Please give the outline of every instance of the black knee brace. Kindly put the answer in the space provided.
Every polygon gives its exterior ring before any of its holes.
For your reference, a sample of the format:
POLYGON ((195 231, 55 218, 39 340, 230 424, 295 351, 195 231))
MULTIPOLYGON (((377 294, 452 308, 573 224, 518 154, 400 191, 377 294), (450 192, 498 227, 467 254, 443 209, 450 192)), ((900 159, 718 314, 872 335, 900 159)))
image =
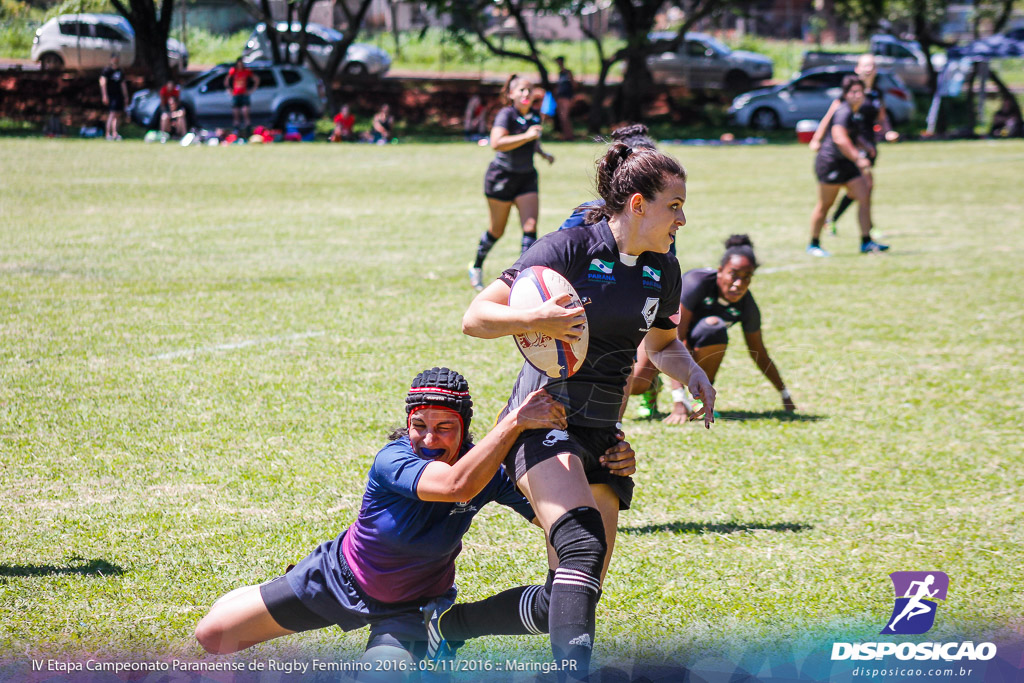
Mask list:
POLYGON ((601 588, 600 578, 607 550, 607 546, 603 522, 600 512, 593 507, 580 507, 569 511, 555 521, 550 530, 550 541, 559 559, 559 566, 555 573, 554 584, 559 585, 569 590, 592 592, 598 596, 601 588))

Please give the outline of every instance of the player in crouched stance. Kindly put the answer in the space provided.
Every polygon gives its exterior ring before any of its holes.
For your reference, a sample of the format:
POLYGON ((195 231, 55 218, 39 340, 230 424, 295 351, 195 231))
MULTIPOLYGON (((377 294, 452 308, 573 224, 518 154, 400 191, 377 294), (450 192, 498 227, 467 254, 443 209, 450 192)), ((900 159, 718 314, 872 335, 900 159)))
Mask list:
MULTIPOLYGON (((448 368, 431 368, 416 376, 405 399, 408 426, 391 434, 391 441, 375 456, 357 521, 334 540, 326 541, 284 575, 265 583, 236 589, 220 598, 196 627, 195 636, 206 652, 227 654, 288 634, 336 625, 347 631, 370 626, 366 658, 394 659, 396 651, 407 663, 420 659, 426 650, 426 633, 420 608, 436 597, 455 598, 455 560, 462 548, 461 540, 479 509, 491 500, 509 506, 532 522, 535 514, 500 466, 513 443, 525 430, 566 428, 565 408, 543 390, 533 392, 516 410, 508 411, 491 432, 474 446, 468 432, 472 416, 472 401, 465 378, 448 368)), ((621 441, 606 456, 631 473, 635 459, 629 445, 621 441)))

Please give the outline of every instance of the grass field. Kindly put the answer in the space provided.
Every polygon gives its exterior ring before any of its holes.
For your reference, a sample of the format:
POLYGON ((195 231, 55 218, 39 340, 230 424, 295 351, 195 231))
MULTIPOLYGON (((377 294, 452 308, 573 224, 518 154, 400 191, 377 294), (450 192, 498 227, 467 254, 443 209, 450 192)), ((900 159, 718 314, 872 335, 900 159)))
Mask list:
MULTIPOLYGON (((475 341, 460 334, 460 317, 472 296, 464 272, 486 220, 480 185, 491 152, 469 145, 332 146, 315 144, 208 148, 0 138, 0 504, 0 657, 87 654, 198 657, 191 629, 215 598, 236 586, 265 581, 355 520, 369 463, 389 427, 402 420, 402 396, 412 375, 434 364, 450 364, 468 376, 477 405, 476 432, 484 432, 513 384, 520 360, 511 340, 475 341)), ((628 418, 625 428, 641 459, 633 510, 622 515, 615 557, 598 612, 598 658, 697 656, 748 644, 835 637, 875 639, 892 609, 891 571, 941 570, 952 580, 930 640, 1024 629, 1022 469, 1024 286, 1014 271, 1024 256, 1024 142, 972 142, 889 145, 878 164, 875 221, 893 251, 881 257, 859 256, 852 215, 824 243, 836 257, 814 261, 803 253, 815 187, 807 148, 787 145, 740 148, 669 148, 690 170, 688 221, 678 245, 682 269, 716 264, 727 234, 750 232, 763 265, 752 286, 763 313, 765 341, 801 411, 794 417, 781 414, 777 395, 740 347, 729 353, 718 380, 720 418, 710 431, 628 418)), ((458 563, 462 598, 471 600, 545 575, 540 533, 497 507, 480 514, 458 563)), ((590 177, 599 146, 550 144, 558 163, 541 168, 542 232, 550 230, 579 202, 592 196, 590 177)), ((328 630, 264 644, 256 655, 306 651, 359 656, 366 634, 328 630)), ((501 649, 545 659, 546 638, 498 638, 469 644, 462 652, 471 659, 501 649)), ((512 228, 487 261, 490 275, 516 257, 519 230, 512 228)))

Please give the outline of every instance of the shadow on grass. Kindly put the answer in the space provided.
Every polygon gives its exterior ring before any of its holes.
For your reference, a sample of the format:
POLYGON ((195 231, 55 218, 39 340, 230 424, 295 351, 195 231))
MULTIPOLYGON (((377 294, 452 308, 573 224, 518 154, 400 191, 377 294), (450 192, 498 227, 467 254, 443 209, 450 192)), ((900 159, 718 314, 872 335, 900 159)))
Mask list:
POLYGON ((32 565, 13 565, 0 563, 0 577, 26 577, 60 575, 100 576, 120 576, 124 574, 124 570, 120 567, 103 560, 96 559, 90 560, 75 557, 71 559, 67 565, 61 566, 48 564, 32 565))
POLYGON ((800 523, 753 523, 731 522, 723 523, 673 522, 663 524, 649 525, 638 527, 619 527, 619 532, 627 534, 645 534, 667 532, 681 534, 724 534, 762 530, 778 532, 799 532, 812 529, 811 525, 800 523))
POLYGON ((758 412, 754 411, 732 411, 726 410, 720 412, 716 419, 741 421, 764 420, 776 420, 782 422, 816 422, 828 419, 827 417, 818 415, 802 413, 794 413, 781 410, 762 411, 758 412))

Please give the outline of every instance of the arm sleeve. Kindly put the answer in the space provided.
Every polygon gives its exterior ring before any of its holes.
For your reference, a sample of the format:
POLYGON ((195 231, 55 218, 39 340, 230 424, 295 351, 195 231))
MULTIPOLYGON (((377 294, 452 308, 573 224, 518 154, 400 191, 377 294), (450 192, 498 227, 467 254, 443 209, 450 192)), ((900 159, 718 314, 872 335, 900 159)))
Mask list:
POLYGON ((659 329, 674 330, 677 326, 677 322, 673 318, 678 312, 681 295, 681 277, 678 261, 674 258, 668 258, 663 271, 663 284, 657 314, 652 326, 659 329))
POLYGON ((745 334, 751 334, 760 331, 761 327, 761 316, 758 305, 754 299, 752 294, 748 292, 746 296, 747 300, 742 319, 742 327, 745 334))
POLYGON ((511 107, 504 107, 497 114, 494 122, 493 127, 501 127, 508 131, 511 131, 513 116, 513 111, 511 107))
POLYGON ((416 490, 419 479, 426 467, 431 461, 416 455, 407 443, 393 442, 380 451, 377 455, 371 468, 369 478, 388 490, 408 498, 419 500, 416 490))
POLYGON ((528 521, 532 521, 536 515, 529 502, 515 487, 507 475, 503 465, 495 476, 494 482, 497 484, 497 491, 493 499, 495 502, 513 509, 528 521))
POLYGON ((523 270, 532 266, 543 266, 551 268, 572 282, 574 274, 571 270, 573 262, 573 256, 576 249, 575 244, 571 237, 574 231, 556 231, 541 238, 526 252, 522 254, 517 262, 503 272, 499 278, 511 287, 517 275, 523 270))
POLYGON ((850 119, 852 115, 852 111, 849 106, 839 106, 833 118, 833 125, 839 125, 849 130, 850 124, 850 119))
POLYGON ((682 278, 681 294, 680 301, 683 307, 692 312, 696 313, 697 309, 700 305, 704 297, 703 288, 703 277, 700 269, 696 269, 687 272, 682 278))

